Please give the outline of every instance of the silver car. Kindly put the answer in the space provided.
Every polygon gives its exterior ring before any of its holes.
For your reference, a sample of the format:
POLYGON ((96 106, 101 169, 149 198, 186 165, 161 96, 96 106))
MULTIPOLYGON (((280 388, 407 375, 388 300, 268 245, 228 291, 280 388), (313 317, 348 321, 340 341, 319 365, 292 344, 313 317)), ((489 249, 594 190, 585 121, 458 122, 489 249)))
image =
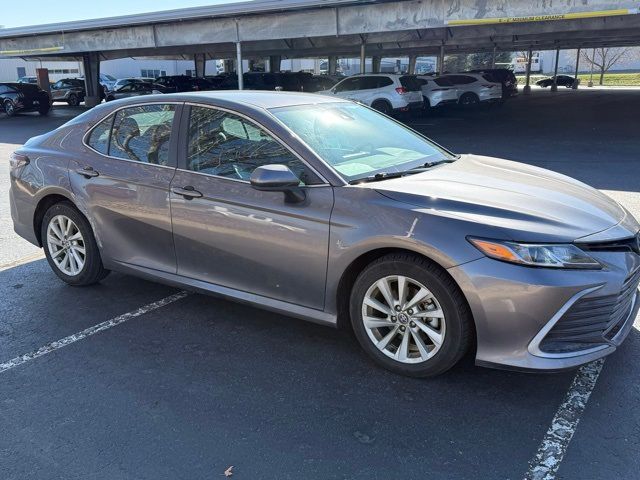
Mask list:
POLYGON ((350 326, 365 351, 380 365, 404 375, 425 376, 443 373, 471 349, 480 365, 527 370, 556 370, 576 366, 612 353, 628 334, 639 307, 640 257, 639 224, 623 207, 595 189, 557 173, 501 159, 472 155, 455 155, 416 132, 367 107, 337 98, 286 92, 229 91, 158 95, 121 100, 98 106, 48 134, 31 139, 11 157, 11 211, 16 232, 43 249, 54 272, 71 286, 100 282, 112 269, 180 287, 219 295, 306 320, 333 326, 350 326))

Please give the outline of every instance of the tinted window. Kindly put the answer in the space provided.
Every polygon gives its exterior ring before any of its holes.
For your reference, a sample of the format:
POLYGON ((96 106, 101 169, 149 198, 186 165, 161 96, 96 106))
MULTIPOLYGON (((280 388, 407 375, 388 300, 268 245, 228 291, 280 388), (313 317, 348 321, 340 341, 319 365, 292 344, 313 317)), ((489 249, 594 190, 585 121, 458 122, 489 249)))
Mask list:
POLYGON ((448 87, 453 86, 453 82, 450 79, 442 77, 440 78, 438 78, 434 79, 434 82, 439 86, 444 87, 448 87))
POLYGON ((474 77, 472 77, 464 75, 452 75, 447 77, 448 78, 455 84, 467 84, 475 82, 477 79, 474 77))
POLYGON ((114 157, 154 164, 169 165, 169 143, 175 109, 175 105, 146 105, 124 109, 117 112, 112 131, 109 155, 114 157))
POLYGON ((336 88, 336 92, 351 91, 356 90, 360 87, 358 87, 359 81, 358 83, 359 78, 348 78, 339 83, 335 88, 336 88))
POLYGON ((89 135, 87 142, 90 147, 106 156, 108 154, 109 140, 113 119, 113 115, 110 115, 96 126, 89 135))
POLYGON ((421 83, 416 77, 412 76, 403 76, 399 79, 401 84, 406 90, 411 91, 419 91, 421 88, 421 83))
POLYGON ((248 181, 252 172, 259 166, 271 164, 283 164, 288 166, 304 184, 318 183, 317 177, 294 155, 285 147, 266 132, 250 122, 236 115, 212 108, 192 107, 188 135, 187 168, 193 171, 248 181))

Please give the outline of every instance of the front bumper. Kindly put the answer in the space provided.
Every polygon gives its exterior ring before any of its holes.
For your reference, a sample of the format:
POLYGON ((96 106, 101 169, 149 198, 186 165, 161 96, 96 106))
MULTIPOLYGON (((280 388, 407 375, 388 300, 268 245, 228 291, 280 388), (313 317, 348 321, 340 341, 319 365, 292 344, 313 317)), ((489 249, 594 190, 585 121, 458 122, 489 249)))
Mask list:
POLYGON ((634 301, 619 323, 614 335, 590 346, 562 353, 546 351, 540 348, 542 341, 573 304, 581 300, 597 301, 602 297, 609 297, 620 294, 627 279, 640 268, 640 258, 637 254, 616 252, 593 255, 606 266, 599 271, 575 270, 561 270, 525 267, 483 258, 449 269, 450 273, 464 292, 474 317, 477 337, 476 364, 486 366, 522 370, 538 370, 553 371, 576 367, 605 356, 615 351, 629 333, 640 308, 640 297, 636 283, 633 287, 634 301))

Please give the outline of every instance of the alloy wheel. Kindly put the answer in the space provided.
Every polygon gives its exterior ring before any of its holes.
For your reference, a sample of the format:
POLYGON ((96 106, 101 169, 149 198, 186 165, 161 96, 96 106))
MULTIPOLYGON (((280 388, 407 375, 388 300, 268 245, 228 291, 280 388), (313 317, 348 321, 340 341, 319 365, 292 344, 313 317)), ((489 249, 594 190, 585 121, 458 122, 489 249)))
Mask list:
POLYGON ((13 116, 15 113, 15 107, 12 101, 11 100, 7 100, 4 105, 4 107, 5 111, 8 116, 13 116))
POLYGON ((71 276, 77 275, 83 270, 86 259, 86 249, 84 239, 77 225, 68 217, 64 215, 57 215, 51 219, 47 228, 47 245, 51 258, 59 270, 66 275, 71 276))
POLYGON ((365 295, 362 306, 362 320, 369 339, 385 355, 401 363, 419 363, 427 361, 439 351, 444 341, 446 330, 445 316, 440 303, 430 290, 420 283, 408 276, 392 275, 381 278, 371 285, 365 295))

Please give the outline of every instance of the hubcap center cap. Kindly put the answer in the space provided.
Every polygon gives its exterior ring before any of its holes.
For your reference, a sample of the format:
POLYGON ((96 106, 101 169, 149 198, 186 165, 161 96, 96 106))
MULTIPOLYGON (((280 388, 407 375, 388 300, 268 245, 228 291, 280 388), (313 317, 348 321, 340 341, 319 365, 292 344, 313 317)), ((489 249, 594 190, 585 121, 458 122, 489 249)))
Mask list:
POLYGON ((409 317, 406 313, 402 312, 400 312, 397 317, 399 322, 402 324, 407 324, 409 321, 409 317))

